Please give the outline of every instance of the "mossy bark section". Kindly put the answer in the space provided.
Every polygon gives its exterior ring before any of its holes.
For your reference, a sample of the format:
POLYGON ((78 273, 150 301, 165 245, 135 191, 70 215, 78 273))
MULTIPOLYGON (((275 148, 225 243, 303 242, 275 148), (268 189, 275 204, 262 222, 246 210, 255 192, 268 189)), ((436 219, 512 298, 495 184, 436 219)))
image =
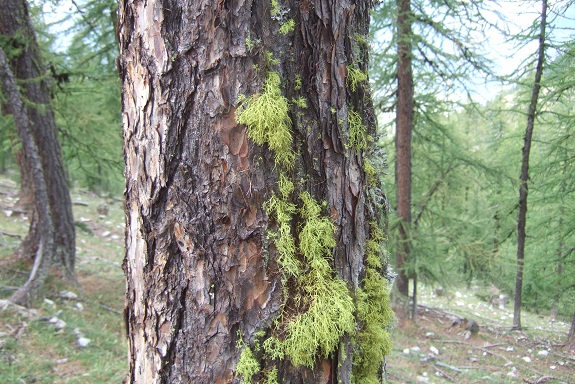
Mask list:
POLYGON ((314 368, 296 367, 288 360, 271 361, 255 348, 256 332, 270 329, 283 304, 282 274, 276 262, 277 252, 266 236, 273 225, 263 206, 278 189, 278 171, 271 149, 249 141, 246 127, 236 122, 237 96, 260 93, 268 71, 276 71, 282 80, 281 87, 288 101, 304 95, 308 107, 292 114, 295 164, 289 175, 298 187, 293 202, 302 191, 310 192, 316 201, 327 201, 327 212, 337 227, 333 265, 352 293, 362 279, 368 224, 376 213, 367 196, 361 154, 346 146, 347 112, 350 107, 362 114, 368 131, 374 131, 372 107, 362 88, 352 94, 346 86, 346 66, 364 60, 354 57, 350 35, 367 31, 368 2, 334 1, 279 1, 277 15, 296 21, 294 31, 285 35, 278 33, 282 19, 270 16, 271 1, 206 1, 174 0, 140 2, 120 0, 119 10, 120 70, 123 83, 123 119, 126 168, 126 203, 127 225, 125 270, 127 278, 126 322, 130 345, 130 383, 217 383, 240 382, 235 371, 241 352, 235 347, 238 331, 263 370, 252 379, 260 382, 275 366, 279 383, 350 383, 352 347, 348 337, 343 337, 341 352, 319 362, 314 368), (280 63, 270 64, 268 51, 280 63), (298 76, 301 80, 301 90, 295 91, 298 76))

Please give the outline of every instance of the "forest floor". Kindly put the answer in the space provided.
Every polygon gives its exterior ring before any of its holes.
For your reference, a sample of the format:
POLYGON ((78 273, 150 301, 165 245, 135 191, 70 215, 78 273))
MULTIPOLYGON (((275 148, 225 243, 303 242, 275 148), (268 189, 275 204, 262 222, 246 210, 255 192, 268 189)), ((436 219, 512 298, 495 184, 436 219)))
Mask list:
MULTIPOLYGON (((14 208, 17 198, 18 185, 9 177, 0 174, 0 384, 45 383, 121 383, 127 373, 126 340, 122 313, 124 302, 124 276, 122 272, 124 224, 122 197, 106 198, 81 190, 73 190, 74 216, 77 222, 77 283, 64 282, 55 275, 49 277, 42 295, 29 309, 6 306, 5 299, 26 279, 31 266, 29 262, 15 257, 14 253, 28 229, 26 214, 14 208)), ((436 296, 431 288, 420 288, 418 321, 398 321, 392 332, 394 348, 387 360, 387 379, 389 383, 489 383, 575 383, 575 351, 559 346, 565 339, 569 324, 525 312, 522 316, 523 332, 511 331, 512 308, 495 308, 479 298, 486 289, 451 289, 441 296, 436 296), (480 326, 479 333, 468 338, 464 329, 451 326, 454 320, 463 317, 475 320, 480 326)))
POLYGON ((505 307, 495 306, 484 300, 492 287, 475 287, 471 289, 460 288, 451 290, 438 297, 431 288, 419 288, 417 321, 398 321, 392 332, 393 351, 386 361, 388 383, 395 383, 547 383, 575 383, 575 347, 563 347, 570 324, 552 319, 548 316, 534 314, 522 311, 522 331, 512 331, 513 303, 508 303, 505 307), (474 334, 453 323, 462 318, 474 320, 479 324, 479 332, 474 334))

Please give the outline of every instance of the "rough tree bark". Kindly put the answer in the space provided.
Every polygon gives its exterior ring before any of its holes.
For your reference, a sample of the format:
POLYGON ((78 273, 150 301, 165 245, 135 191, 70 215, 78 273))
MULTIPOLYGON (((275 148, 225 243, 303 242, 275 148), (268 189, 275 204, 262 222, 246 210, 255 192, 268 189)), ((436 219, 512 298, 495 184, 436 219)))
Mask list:
MULTIPOLYGON (((368 271, 366 245, 375 243, 379 250, 378 224, 384 219, 384 198, 366 156, 376 127, 366 79, 369 1, 315 1, 223 0, 218 2, 185 0, 146 1, 121 0, 119 7, 120 74, 123 81, 123 120, 126 168, 126 205, 127 225, 125 269, 127 277, 126 323, 129 340, 130 383, 222 383, 278 380, 283 383, 350 383, 353 362, 374 367, 372 376, 381 376, 383 355, 388 352, 389 343, 374 348, 377 358, 358 359, 368 343, 358 336, 371 324, 382 332, 391 312, 385 312, 385 321, 368 322, 361 305, 368 271), (342 328, 337 321, 326 320, 324 326, 337 331, 335 344, 297 354, 285 346, 298 320, 306 319, 319 298, 329 300, 340 294, 342 307, 352 303, 352 327, 342 328), (302 235, 312 221, 318 228, 334 228, 333 235, 314 237, 328 256, 318 258, 307 253, 310 238, 302 235), (338 290, 322 296, 311 288, 321 285, 309 277, 314 273, 318 281, 325 279, 338 290), (262 138, 257 129, 270 124, 262 138), (313 269, 316 262, 327 269, 313 269)), ((381 277, 386 275, 386 262, 372 261, 381 277)), ((389 310, 388 302, 383 297, 376 301, 389 310)), ((341 313, 327 303, 325 312, 341 313)))
MULTIPOLYGON (((3 10, 0 14, 0 33, 7 38, 4 50, 8 58, 10 67, 16 78, 20 83, 20 91, 22 99, 29 107, 25 108, 29 125, 29 129, 37 148, 45 181, 48 200, 34 203, 30 215, 30 229, 18 252, 25 257, 36 257, 42 251, 41 247, 44 236, 40 215, 38 208, 41 203, 47 205, 54 228, 54 254, 47 262, 51 266, 60 266, 63 275, 68 278, 73 278, 75 255, 75 231, 70 194, 67 184, 54 116, 51 105, 48 82, 50 78, 45 76, 39 48, 29 16, 26 0, 7 0, 2 3, 3 10)), ((20 173, 32 174, 35 166, 27 153, 23 164, 28 168, 20 173)), ((35 292, 18 294, 19 298, 33 296, 35 292)), ((34 199, 39 200, 38 192, 34 190, 34 199)), ((32 284, 37 288, 42 285, 32 284)))
POLYGON ((409 277, 406 271, 405 264, 409 261, 411 252, 410 241, 411 213, 411 143, 413 123, 413 77, 411 59, 412 51, 411 4, 411 0, 397 0, 398 11, 397 18, 398 62, 397 78, 398 82, 396 120, 396 133, 395 142, 397 159, 396 160, 397 212, 400 219, 399 228, 399 245, 396 260, 396 267, 398 274, 396 281, 396 286, 399 293, 408 296, 409 277))
POLYGON ((537 107, 541 85, 545 55, 546 22, 547 12, 547 0, 542 0, 542 6, 539 37, 538 56, 531 98, 528 110, 526 131, 524 138, 524 145, 522 149, 522 163, 520 179, 519 196, 518 226, 517 253, 517 267, 514 304, 513 329, 521 330, 521 322, 522 289, 526 232, 526 224, 529 170, 529 161, 531 144, 535 119, 537 112, 537 107))

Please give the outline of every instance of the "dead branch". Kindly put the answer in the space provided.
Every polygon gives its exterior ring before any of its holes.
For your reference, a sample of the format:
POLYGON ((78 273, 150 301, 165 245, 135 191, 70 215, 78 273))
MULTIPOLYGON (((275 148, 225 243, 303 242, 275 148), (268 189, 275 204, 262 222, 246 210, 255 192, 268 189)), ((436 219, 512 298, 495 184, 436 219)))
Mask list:
POLYGON ((552 379, 556 379, 555 377, 551 376, 542 376, 542 377, 534 381, 530 381, 524 378, 522 381, 523 381, 530 384, 541 384, 547 382, 547 381, 552 379))
MULTIPOLYGON (((445 368, 446 368, 450 369, 459 373, 463 373, 465 372, 463 369, 446 364, 440 361, 438 361, 434 364, 445 368)), ((454 381, 453 379, 452 381, 454 381)))
POLYGON ((3 235, 9 237, 16 238, 20 240, 22 239, 21 236, 22 235, 14 234, 13 234, 0 230, 0 235, 3 235))

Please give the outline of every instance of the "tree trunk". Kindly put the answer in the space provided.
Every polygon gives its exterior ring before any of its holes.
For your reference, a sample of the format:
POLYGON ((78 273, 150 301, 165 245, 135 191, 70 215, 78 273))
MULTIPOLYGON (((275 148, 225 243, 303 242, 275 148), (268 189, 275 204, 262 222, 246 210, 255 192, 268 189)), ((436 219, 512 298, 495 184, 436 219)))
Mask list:
POLYGON ((411 143, 413 123, 413 79, 411 59, 411 41, 412 37, 411 22, 411 0, 398 0, 397 5, 398 9, 397 22, 398 56, 398 66, 397 77, 398 81, 396 123, 396 136, 395 140, 396 154, 397 213, 400 219, 399 230, 399 244, 396 261, 396 267, 398 274, 396 281, 397 290, 403 295, 408 296, 408 277, 405 264, 410 261, 411 248, 410 244, 411 210, 411 143))
POLYGON ((569 346, 575 345, 575 311, 572 318, 570 329, 569 332, 567 336, 566 342, 565 344, 569 346))
POLYGON ((530 104, 528 110, 526 131, 524 139, 524 145, 522 149, 522 161, 519 194, 518 229, 517 252, 517 268, 514 304, 513 329, 521 330, 521 322, 522 289, 526 232, 527 199, 528 195, 529 165, 529 160, 532 137, 537 108, 538 99, 541 86, 541 81, 545 56, 545 37, 547 9, 547 0, 542 0, 542 11, 541 15, 537 66, 536 67, 535 77, 530 104))
POLYGON ((389 352, 389 337, 384 328, 391 318, 387 293, 387 264, 380 251, 384 198, 375 181, 366 182, 366 173, 372 174, 367 157, 375 129, 375 120, 366 82, 369 2, 327 1, 176 1, 119 2, 120 73, 123 81, 123 120, 126 166, 126 204, 127 228, 125 270, 127 277, 126 323, 129 337, 130 383, 217 383, 242 382, 323 383, 349 383, 352 376, 381 380, 383 355, 389 352), (378 291, 365 282, 377 281, 378 291))
MULTIPOLYGON (((21 84, 21 92, 23 100, 32 107, 26 108, 31 132, 38 150, 46 183, 48 198, 48 206, 55 230, 54 240, 55 250, 52 264, 61 266, 62 273, 69 278, 73 276, 75 257, 75 231, 71 200, 58 139, 54 115, 52 110, 48 82, 50 78, 45 76, 40 51, 29 16, 26 0, 5 0, 3 4, 3 10, 0 14, 0 34, 9 37, 7 45, 4 49, 15 77, 21 84)), ((39 224, 40 216, 36 211, 29 215, 31 221, 30 230, 20 248, 19 253, 26 257, 37 255, 42 236, 42 229, 39 224)), ((20 173, 30 172, 33 166, 27 163, 29 170, 20 173)), ((39 204, 34 203, 34 210, 39 204)))
POLYGON ((38 149, 31 133, 27 111, 21 98, 15 78, 8 65, 4 52, 0 46, 0 77, 3 83, 3 87, 8 100, 8 107, 14 119, 23 147, 23 152, 26 158, 35 197, 34 201, 37 218, 39 241, 32 271, 26 283, 15 292, 10 298, 12 302, 22 305, 27 305, 43 284, 48 273, 55 249, 55 230, 49 210, 47 187, 38 149))

